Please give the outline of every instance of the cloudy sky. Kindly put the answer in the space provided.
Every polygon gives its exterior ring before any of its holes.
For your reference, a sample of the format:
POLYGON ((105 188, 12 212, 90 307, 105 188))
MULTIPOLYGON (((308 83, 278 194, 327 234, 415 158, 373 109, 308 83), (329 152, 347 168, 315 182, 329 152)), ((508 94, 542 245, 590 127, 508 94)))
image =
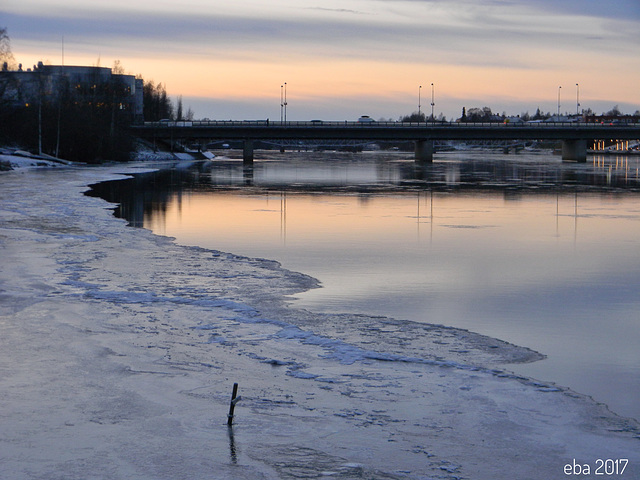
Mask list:
POLYGON ((16 61, 30 67, 40 61, 60 65, 64 38, 64 64, 112 66, 118 59, 128 72, 165 84, 170 96, 183 95, 185 107, 191 106, 198 118, 235 119, 280 118, 281 85, 287 82, 288 120, 323 119, 331 120, 354 119, 362 114, 393 119, 418 110, 419 98, 423 112, 430 113, 433 82, 436 115, 442 112, 449 118, 460 116, 461 108, 490 106, 494 112, 556 111, 559 91, 562 111, 575 112, 578 88, 581 106, 601 113, 617 105, 628 114, 640 109, 640 0, 203 0, 3 0, 0 9, 0 26, 7 27, 16 61))

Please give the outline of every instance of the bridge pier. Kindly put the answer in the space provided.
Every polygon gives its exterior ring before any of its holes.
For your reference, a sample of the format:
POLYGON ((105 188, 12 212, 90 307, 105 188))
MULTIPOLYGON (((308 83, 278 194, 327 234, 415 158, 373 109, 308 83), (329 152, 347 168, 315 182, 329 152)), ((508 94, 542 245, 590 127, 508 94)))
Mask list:
POLYGON ((562 140, 562 160, 570 161, 574 161, 583 163, 586 162, 587 150, 587 141, 582 139, 572 140, 562 140))
POLYGON ((252 165, 254 157, 254 141, 251 139, 245 139, 243 143, 243 164, 248 165, 252 165))
POLYGON ((434 140, 415 140, 415 163, 433 163, 434 144, 434 140))

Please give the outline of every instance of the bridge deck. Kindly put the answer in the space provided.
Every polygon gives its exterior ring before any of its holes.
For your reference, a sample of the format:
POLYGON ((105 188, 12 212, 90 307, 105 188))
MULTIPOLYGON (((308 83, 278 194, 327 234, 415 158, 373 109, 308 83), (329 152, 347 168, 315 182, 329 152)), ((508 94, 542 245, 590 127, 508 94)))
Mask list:
POLYGON ((640 140, 640 123, 623 124, 617 123, 607 124, 562 122, 556 123, 443 123, 436 122, 418 123, 388 122, 326 122, 322 121, 302 122, 272 122, 260 121, 155 122, 132 126, 134 133, 142 138, 177 140, 243 140, 243 159, 248 164, 253 162, 254 141, 259 140, 323 140, 390 141, 415 141, 415 160, 420 163, 433 161, 433 143, 437 140, 562 140, 562 156, 563 160, 586 161, 587 142, 597 140, 640 140))
POLYGON ((473 140, 504 139, 539 140, 593 140, 604 139, 633 140, 640 139, 640 124, 636 123, 624 124, 620 123, 608 124, 561 122, 553 123, 452 123, 429 122, 425 123, 385 122, 327 122, 323 121, 303 122, 274 122, 258 120, 260 121, 214 121, 172 122, 149 122, 131 127, 138 136, 149 138, 218 139, 241 139, 263 140, 268 139, 340 139, 363 140, 473 140))

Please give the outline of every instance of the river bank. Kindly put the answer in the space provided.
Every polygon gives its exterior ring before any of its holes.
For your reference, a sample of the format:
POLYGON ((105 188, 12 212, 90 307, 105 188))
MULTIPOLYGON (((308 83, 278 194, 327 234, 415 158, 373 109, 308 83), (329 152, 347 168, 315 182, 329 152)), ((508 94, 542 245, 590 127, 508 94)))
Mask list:
POLYGON ((639 432, 637 423, 618 417, 589 398, 554 385, 509 374, 509 363, 539 360, 537 352, 462 330, 361 315, 318 314, 289 307, 286 296, 318 285, 312 277, 282 269, 276 262, 197 248, 186 248, 113 217, 106 201, 82 195, 89 184, 155 167, 141 164, 3 172, 0 176, 0 246, 3 262, 0 284, 1 399, 3 406, 0 457, 0 477, 10 479, 62 479, 291 478, 506 479, 563 478, 565 465, 575 461, 595 469, 597 459, 629 458, 625 472, 616 478, 633 479, 640 475, 639 432), (241 396, 232 430, 226 427, 229 398, 234 382, 239 383, 241 396))

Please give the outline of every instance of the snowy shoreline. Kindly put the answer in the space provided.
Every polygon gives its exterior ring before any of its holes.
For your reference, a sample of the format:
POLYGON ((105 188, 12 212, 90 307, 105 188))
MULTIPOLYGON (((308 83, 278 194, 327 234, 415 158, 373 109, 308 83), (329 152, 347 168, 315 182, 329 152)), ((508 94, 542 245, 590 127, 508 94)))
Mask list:
POLYGON ((155 167, 151 163, 95 167, 18 170, 0 174, 0 249, 4 263, 0 277, 1 399, 4 406, 0 474, 4 478, 104 478, 112 479, 237 478, 242 479, 319 477, 350 478, 538 479, 564 477, 563 467, 575 460, 593 465, 597 458, 629 458, 629 465, 620 479, 640 476, 640 431, 636 422, 618 417, 589 398, 550 384, 509 374, 509 362, 539 360, 535 352, 467 331, 362 315, 321 315, 288 307, 287 296, 317 285, 311 277, 284 270, 275 262, 177 245, 170 239, 129 227, 111 214, 107 202, 83 195, 86 185, 155 167), (226 428, 226 412, 233 382, 239 382, 242 397, 233 429, 226 428))

